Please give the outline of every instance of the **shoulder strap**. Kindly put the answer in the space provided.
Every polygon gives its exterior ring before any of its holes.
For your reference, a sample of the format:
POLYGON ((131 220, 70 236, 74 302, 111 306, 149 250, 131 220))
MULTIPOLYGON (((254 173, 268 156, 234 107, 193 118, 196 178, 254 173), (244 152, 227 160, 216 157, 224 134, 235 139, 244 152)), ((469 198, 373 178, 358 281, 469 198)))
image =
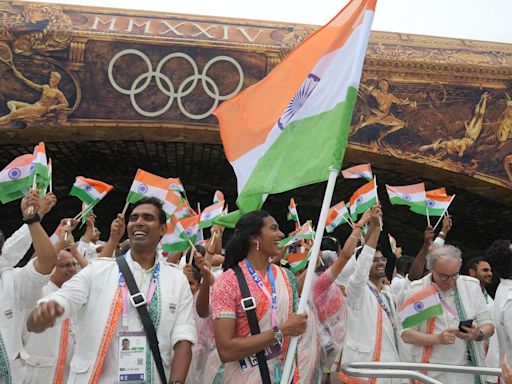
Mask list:
POLYGON ((117 263, 132 297, 144 328, 159 376, 162 383, 167 383, 165 373, 159 348, 159 344, 155 328, 146 306, 145 299, 140 293, 131 271, 123 254, 115 259, 117 263))
MULTIPOLYGON (((248 320, 251 333, 253 335, 259 334, 260 332, 259 326, 255 309, 255 302, 249 290, 246 280, 240 267, 237 265, 232 268, 237 278, 242 296, 242 305, 246 313, 248 320), (252 299, 252 305, 247 305, 248 300, 252 299)), ((264 351, 263 350, 256 353, 259 368, 261 377, 264 384, 271 384, 270 375, 268 368, 267 361, 264 351)))

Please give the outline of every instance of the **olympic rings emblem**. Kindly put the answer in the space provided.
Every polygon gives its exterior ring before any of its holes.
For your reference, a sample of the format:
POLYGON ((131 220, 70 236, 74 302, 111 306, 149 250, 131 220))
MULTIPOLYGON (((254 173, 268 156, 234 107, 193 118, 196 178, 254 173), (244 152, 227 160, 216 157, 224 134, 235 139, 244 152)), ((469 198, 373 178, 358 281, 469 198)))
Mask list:
POLYGON ((234 59, 228 56, 218 56, 208 61, 200 74, 196 63, 193 58, 184 53, 178 52, 169 54, 160 60, 155 71, 150 60, 142 51, 134 49, 125 49, 114 55, 109 64, 108 69, 108 77, 113 88, 122 94, 130 96, 130 100, 133 107, 139 114, 148 117, 154 117, 162 115, 169 110, 175 99, 181 112, 190 119, 199 120, 208 117, 218 105, 220 101, 228 99, 236 95, 242 89, 244 78, 244 73, 239 63, 234 59), (147 71, 138 76, 133 82, 129 89, 122 88, 114 79, 113 70, 115 64, 119 59, 126 55, 135 55, 143 59, 147 67, 147 71), (238 72, 239 76, 239 81, 235 89, 230 93, 226 95, 220 95, 219 88, 213 79, 206 74, 212 65, 221 61, 225 61, 233 65, 238 72), (135 96, 146 90, 153 78, 155 78, 158 89, 169 98, 165 106, 159 110, 153 112, 144 110, 138 105, 135 96), (185 109, 182 98, 192 93, 199 81, 200 80, 204 91, 209 97, 213 99, 213 104, 209 110, 200 114, 194 114, 185 109), (170 78, 161 72, 163 66, 170 60, 180 58, 187 60, 193 70, 193 74, 183 80, 176 92, 175 87, 170 78))

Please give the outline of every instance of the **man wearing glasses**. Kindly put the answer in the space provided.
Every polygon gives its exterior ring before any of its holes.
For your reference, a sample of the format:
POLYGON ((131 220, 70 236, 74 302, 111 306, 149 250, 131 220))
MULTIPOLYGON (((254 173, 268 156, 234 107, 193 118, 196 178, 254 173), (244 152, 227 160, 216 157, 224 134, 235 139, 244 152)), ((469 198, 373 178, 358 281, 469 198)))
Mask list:
MULTIPOLYGON (((431 250, 427 256, 427 269, 431 272, 421 279, 411 283, 411 287, 406 295, 406 299, 432 285, 435 286, 442 309, 442 313, 427 320, 414 327, 403 329, 402 338, 407 343, 412 344, 411 351, 412 358, 416 362, 476 366, 485 366, 484 341, 491 337, 494 332, 493 322, 477 279, 467 276, 460 276, 459 271, 462 263, 461 252, 458 248, 450 245, 444 245, 431 250)), ((469 375, 439 372, 431 371, 428 375, 442 382, 451 384, 484 383, 484 379, 477 375, 474 377, 469 375)))

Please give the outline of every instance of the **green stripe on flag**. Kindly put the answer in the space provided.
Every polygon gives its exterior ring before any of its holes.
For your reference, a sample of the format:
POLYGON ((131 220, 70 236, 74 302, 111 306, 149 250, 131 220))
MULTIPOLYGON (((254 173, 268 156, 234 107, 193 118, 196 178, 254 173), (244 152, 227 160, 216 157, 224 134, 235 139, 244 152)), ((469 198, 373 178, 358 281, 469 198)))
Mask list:
POLYGON ((47 166, 39 163, 35 163, 35 166, 31 173, 34 174, 34 173, 48 180, 49 179, 49 175, 48 168, 47 166))
POLYGON ((130 190, 126 201, 132 204, 133 204, 145 198, 147 198, 151 196, 144 195, 130 190))
POLYGON ((90 205, 94 203, 97 199, 87 193, 87 192, 80 188, 73 186, 70 191, 70 195, 78 198, 83 202, 88 205, 90 205))
POLYGON ((10 194, 14 192, 16 192, 23 189, 28 189, 32 185, 33 179, 33 174, 22 179, 3 182, 0 183, 0 194, 10 194))
POLYGON ((0 201, 2 204, 6 204, 13 201, 23 198, 26 195, 22 192, 24 191, 18 190, 20 191, 9 192, 11 193, 7 194, 0 193, 0 201))
POLYGON ((402 198, 397 196, 394 196, 389 199, 392 205, 406 205, 412 207, 419 207, 424 206, 424 202, 423 201, 417 202, 413 202, 402 198))
POLYGON ((357 89, 353 87, 348 87, 345 101, 339 103, 330 110, 301 120, 294 121, 288 125, 258 162, 237 200, 237 205, 243 213, 258 209, 263 205, 262 195, 279 193, 310 184, 322 182, 328 179, 330 166, 340 169, 345 152, 348 134, 357 93, 357 89), (309 159, 303 155, 307 153, 315 153, 314 159, 309 159))
POLYGON ((351 216, 352 220, 357 220, 357 215, 366 211, 370 209, 375 205, 377 204, 377 201, 375 197, 374 197, 369 200, 357 206, 355 211, 351 216))
POLYGON ((162 250, 169 253, 175 253, 184 251, 191 247, 190 243, 187 241, 183 241, 185 242, 181 242, 169 244, 162 244, 162 250))
MULTIPOLYGON (((422 215, 427 216, 425 203, 421 205, 415 205, 410 207, 410 210, 418 214, 422 215)), ((441 216, 444 214, 445 210, 444 208, 428 208, 428 215, 431 216, 441 216)))
POLYGON ((403 320, 402 325, 403 329, 413 327, 419 324, 443 313, 442 304, 440 303, 430 307, 422 311, 408 317, 403 320))

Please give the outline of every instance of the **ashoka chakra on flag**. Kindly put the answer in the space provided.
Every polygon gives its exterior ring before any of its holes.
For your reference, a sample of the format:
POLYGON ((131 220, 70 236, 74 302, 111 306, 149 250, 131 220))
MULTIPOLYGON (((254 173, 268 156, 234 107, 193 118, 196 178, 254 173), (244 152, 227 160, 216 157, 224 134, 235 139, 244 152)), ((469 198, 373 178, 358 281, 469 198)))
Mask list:
POLYGON ((414 304, 414 308, 417 312, 421 312, 424 308, 424 304, 421 302, 417 302, 414 304))
POLYGON ((408 194, 404 194, 403 197, 403 199, 407 201, 411 201, 411 196, 408 194))
POLYGON ((363 197, 361 196, 357 198, 355 202, 355 204, 356 206, 361 204, 363 201, 363 197))
POLYGON ((138 188, 138 192, 142 194, 146 194, 148 191, 148 186, 145 184, 140 184, 138 188))
POLYGON ((319 82, 320 78, 314 74, 310 73, 295 95, 293 97, 281 116, 278 121, 278 125, 281 130, 283 130, 296 113, 300 110, 319 82))
POLYGON ((9 178, 12 179, 16 179, 20 177, 21 176, 21 172, 19 168, 12 168, 8 173, 9 178))
POLYGON ((430 209, 431 208, 435 206, 435 201, 431 200, 427 200, 427 205, 430 209))

